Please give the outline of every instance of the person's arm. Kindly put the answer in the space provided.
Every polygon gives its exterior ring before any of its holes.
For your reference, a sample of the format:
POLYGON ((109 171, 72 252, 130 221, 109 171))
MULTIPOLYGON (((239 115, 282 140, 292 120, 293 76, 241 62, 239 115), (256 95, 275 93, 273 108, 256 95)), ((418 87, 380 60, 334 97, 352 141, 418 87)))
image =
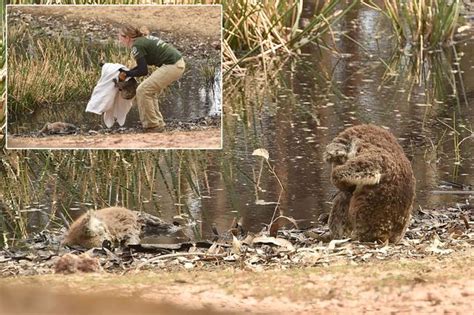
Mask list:
POLYGON ((125 71, 127 77, 137 77, 144 76, 148 74, 148 70, 147 63, 145 59, 145 57, 141 57, 136 60, 137 62, 137 66, 132 69, 128 71, 125 71))

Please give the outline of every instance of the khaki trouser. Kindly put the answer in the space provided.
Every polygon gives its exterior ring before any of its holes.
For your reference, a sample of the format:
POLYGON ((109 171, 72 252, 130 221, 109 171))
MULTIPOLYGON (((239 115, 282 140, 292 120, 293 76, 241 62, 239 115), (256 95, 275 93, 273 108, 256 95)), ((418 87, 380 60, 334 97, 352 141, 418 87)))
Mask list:
POLYGON ((173 82, 179 79, 182 75, 185 69, 185 63, 183 59, 181 59, 174 64, 170 65, 163 65, 155 70, 152 74, 139 85, 137 89, 135 101, 138 107, 140 119, 142 123, 143 128, 164 127, 165 125, 161 112, 159 111, 158 100, 158 94, 173 82))

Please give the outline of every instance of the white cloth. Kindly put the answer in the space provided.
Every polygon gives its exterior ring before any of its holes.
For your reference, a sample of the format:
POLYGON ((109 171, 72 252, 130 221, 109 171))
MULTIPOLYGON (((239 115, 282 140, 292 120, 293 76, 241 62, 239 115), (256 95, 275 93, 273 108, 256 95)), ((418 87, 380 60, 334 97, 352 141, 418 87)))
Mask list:
POLYGON ((128 70, 123 64, 105 63, 102 67, 101 77, 100 78, 92 93, 91 98, 88 103, 86 108, 86 112, 91 112, 99 115, 104 114, 103 119, 105 124, 109 129, 113 126, 116 120, 120 126, 124 125, 126 117, 132 105, 132 100, 123 99, 120 94, 118 88, 115 87, 114 79, 118 80, 119 69, 122 68, 128 70))

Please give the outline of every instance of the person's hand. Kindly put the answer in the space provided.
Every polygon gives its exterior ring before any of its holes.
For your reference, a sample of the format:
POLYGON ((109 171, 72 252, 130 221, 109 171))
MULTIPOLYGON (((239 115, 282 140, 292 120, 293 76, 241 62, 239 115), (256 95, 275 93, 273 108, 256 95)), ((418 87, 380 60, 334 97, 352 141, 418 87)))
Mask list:
POLYGON ((120 70, 119 76, 119 80, 120 82, 125 80, 127 76, 125 71, 124 71, 120 69, 119 72, 120 70))

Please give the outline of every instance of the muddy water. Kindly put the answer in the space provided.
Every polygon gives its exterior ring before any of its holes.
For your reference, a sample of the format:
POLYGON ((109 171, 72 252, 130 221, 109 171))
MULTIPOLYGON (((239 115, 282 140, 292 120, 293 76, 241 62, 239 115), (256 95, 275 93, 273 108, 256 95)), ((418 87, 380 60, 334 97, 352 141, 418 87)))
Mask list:
MULTIPOLYGON (((184 76, 178 81, 172 84, 159 98, 159 105, 165 121, 176 121, 189 122, 201 118, 219 114, 221 113, 220 73, 220 69, 216 69, 216 75, 208 84, 201 70, 206 60, 193 60, 187 64, 187 69, 184 76)), ((102 120, 102 116, 91 113, 86 113, 87 101, 62 104, 57 104, 39 109, 25 119, 25 117, 14 117, 10 116, 8 128, 8 133, 19 134, 24 134, 28 135, 41 129, 46 122, 63 121, 75 124, 84 132, 91 130, 98 130, 106 128, 102 120)), ((133 106, 128 115, 124 125, 125 128, 134 128, 141 125, 138 112, 137 106, 133 106)), ((114 128, 119 128, 119 124, 115 124, 114 128)))
MULTIPOLYGON (((302 226, 315 225, 320 214, 329 211, 331 197, 335 191, 329 180, 329 169, 322 159, 325 145, 344 128, 363 123, 373 123, 387 128, 396 135, 412 163, 417 181, 417 195, 414 207, 428 209, 472 201, 473 194, 465 192, 454 194, 450 192, 470 187, 451 187, 443 181, 451 181, 465 185, 474 185, 474 139, 472 135, 474 116, 474 46, 473 35, 456 45, 458 54, 463 55, 459 65, 463 77, 464 91, 458 79, 459 99, 447 96, 442 100, 430 98, 432 90, 442 88, 431 82, 411 85, 408 76, 401 73, 390 82, 381 84, 386 68, 382 61, 389 63, 395 47, 395 39, 390 37, 389 26, 373 10, 361 9, 346 17, 335 34, 336 44, 342 58, 335 58, 310 49, 304 50, 302 59, 281 65, 282 69, 274 78, 264 82, 262 72, 238 81, 226 81, 224 99, 230 109, 225 114, 225 156, 233 162, 232 170, 224 170, 216 165, 210 175, 211 197, 200 200, 202 218, 205 223, 217 222, 221 230, 229 226, 234 216, 242 216, 244 224, 250 230, 257 231, 270 222, 280 190, 274 175, 264 166, 258 190, 254 183, 259 175, 261 157, 251 156, 254 149, 263 148, 268 149, 271 164, 284 187, 278 211, 300 220, 302 226), (460 148, 460 158, 456 158, 454 142, 463 140, 460 148), (365 48, 343 36, 341 31, 345 31, 365 48), (324 80, 324 73, 334 74, 332 82, 324 80)), ((434 69, 445 67, 447 64, 433 64, 434 69)), ((449 69, 458 70, 457 66, 447 62, 449 69)), ((402 63, 409 64, 409 58, 402 56, 402 63)), ((444 58, 451 58, 449 50, 444 58)), ((443 82, 445 89, 450 86, 443 82)), ((208 225, 203 229, 210 231, 208 225)))

